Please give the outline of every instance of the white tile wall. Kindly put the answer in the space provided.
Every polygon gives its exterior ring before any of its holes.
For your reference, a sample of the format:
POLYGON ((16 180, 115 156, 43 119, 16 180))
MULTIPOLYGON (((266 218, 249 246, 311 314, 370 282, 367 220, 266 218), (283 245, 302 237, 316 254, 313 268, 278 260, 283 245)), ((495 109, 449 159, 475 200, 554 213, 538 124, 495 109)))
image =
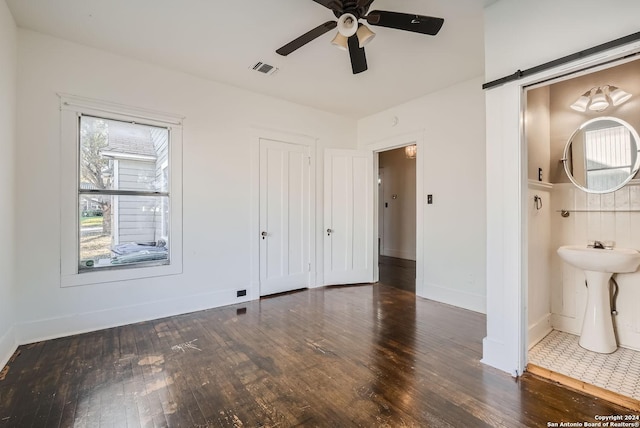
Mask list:
MULTIPOLYGON (((551 271, 550 275, 551 295, 551 322, 554 329, 574 334, 580 334, 587 295, 582 271, 563 262, 555 251, 559 246, 575 244, 586 245, 587 241, 600 240, 614 241, 616 246, 640 250, 640 180, 635 180, 622 189, 610 194, 588 194, 576 188, 570 183, 554 184, 551 194, 552 202, 551 239, 551 271), (572 212, 568 218, 563 218, 558 211, 562 209, 577 210, 637 210, 637 212, 572 212)), ((618 315, 614 317, 619 345, 640 351, 640 272, 629 274, 619 274, 615 277, 619 285, 619 293, 617 301, 618 315)))

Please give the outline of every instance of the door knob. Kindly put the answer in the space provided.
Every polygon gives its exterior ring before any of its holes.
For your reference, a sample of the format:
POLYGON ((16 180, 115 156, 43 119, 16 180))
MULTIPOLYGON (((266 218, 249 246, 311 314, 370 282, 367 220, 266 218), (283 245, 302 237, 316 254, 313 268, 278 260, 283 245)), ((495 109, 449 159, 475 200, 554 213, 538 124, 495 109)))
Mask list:
POLYGON ((261 233, 262 239, 265 239, 268 235, 269 234, 265 231, 262 231, 261 233))
POLYGON ((327 231, 327 236, 331 236, 330 235, 333 231, 332 229, 328 228, 327 231))

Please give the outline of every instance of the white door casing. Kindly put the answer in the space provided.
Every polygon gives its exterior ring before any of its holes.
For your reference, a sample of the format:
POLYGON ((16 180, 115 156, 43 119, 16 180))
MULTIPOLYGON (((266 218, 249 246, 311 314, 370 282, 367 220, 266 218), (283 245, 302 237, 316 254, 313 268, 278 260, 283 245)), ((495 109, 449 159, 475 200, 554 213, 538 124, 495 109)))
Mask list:
POLYGON ((384 225, 385 213, 384 209, 385 197, 385 187, 386 180, 383 167, 379 167, 378 170, 378 214, 378 231, 377 235, 378 243, 378 256, 384 254, 384 225))
MULTIPOLYGON (((379 159, 378 157, 380 152, 399 148, 414 144, 417 146, 416 169, 416 295, 422 297, 429 298, 425 291, 424 270, 424 224, 425 224, 423 191, 424 187, 424 162, 426 150, 425 139, 425 130, 418 131, 392 136, 366 145, 367 150, 371 150, 374 156, 373 161, 375 173, 372 177, 372 181, 375 185, 378 181, 379 159)), ((380 219, 380 212, 377 208, 374 212, 374 220, 373 224, 375 228, 372 236, 381 236, 382 232, 380 230, 383 219, 380 219)), ((379 281, 378 258, 380 251, 377 240, 374 244, 374 281, 379 281)), ((375 197, 374 206, 378 206, 382 205, 379 192, 373 192, 375 197)))
POLYGON ((374 203, 373 192, 373 151, 327 149, 325 151, 324 196, 324 285, 363 283, 373 282, 374 269, 373 220, 374 203))
POLYGON ((310 156, 308 146, 261 138, 260 143, 260 249, 259 263, 261 296, 308 287, 310 279, 310 156))

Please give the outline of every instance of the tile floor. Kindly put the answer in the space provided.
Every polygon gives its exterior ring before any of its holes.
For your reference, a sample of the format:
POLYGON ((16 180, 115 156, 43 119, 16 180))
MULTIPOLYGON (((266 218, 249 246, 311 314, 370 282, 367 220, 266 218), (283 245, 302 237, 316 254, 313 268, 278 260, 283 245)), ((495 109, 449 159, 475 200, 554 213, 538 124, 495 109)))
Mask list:
POLYGON ((640 352, 624 348, 620 348, 612 354, 601 354, 582 349, 578 343, 579 337, 574 335, 554 330, 529 351, 529 363, 551 370, 582 381, 635 399, 640 400, 640 352))

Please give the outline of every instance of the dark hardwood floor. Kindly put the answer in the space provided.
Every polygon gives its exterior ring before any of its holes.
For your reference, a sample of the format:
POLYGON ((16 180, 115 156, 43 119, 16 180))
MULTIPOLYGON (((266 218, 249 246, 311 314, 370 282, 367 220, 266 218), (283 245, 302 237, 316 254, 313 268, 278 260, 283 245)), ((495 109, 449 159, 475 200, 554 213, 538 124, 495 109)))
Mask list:
POLYGON ((22 346, 0 385, 0 427, 277 427, 300 426, 341 427, 546 427, 548 422, 594 422, 596 415, 629 414, 625 409, 528 375, 516 380, 506 374, 480 363, 481 341, 485 333, 485 316, 419 298, 413 294, 382 284, 313 289, 231 306, 22 346))
POLYGON ((379 255, 379 282, 414 293, 415 293, 416 265, 415 261, 379 255))

